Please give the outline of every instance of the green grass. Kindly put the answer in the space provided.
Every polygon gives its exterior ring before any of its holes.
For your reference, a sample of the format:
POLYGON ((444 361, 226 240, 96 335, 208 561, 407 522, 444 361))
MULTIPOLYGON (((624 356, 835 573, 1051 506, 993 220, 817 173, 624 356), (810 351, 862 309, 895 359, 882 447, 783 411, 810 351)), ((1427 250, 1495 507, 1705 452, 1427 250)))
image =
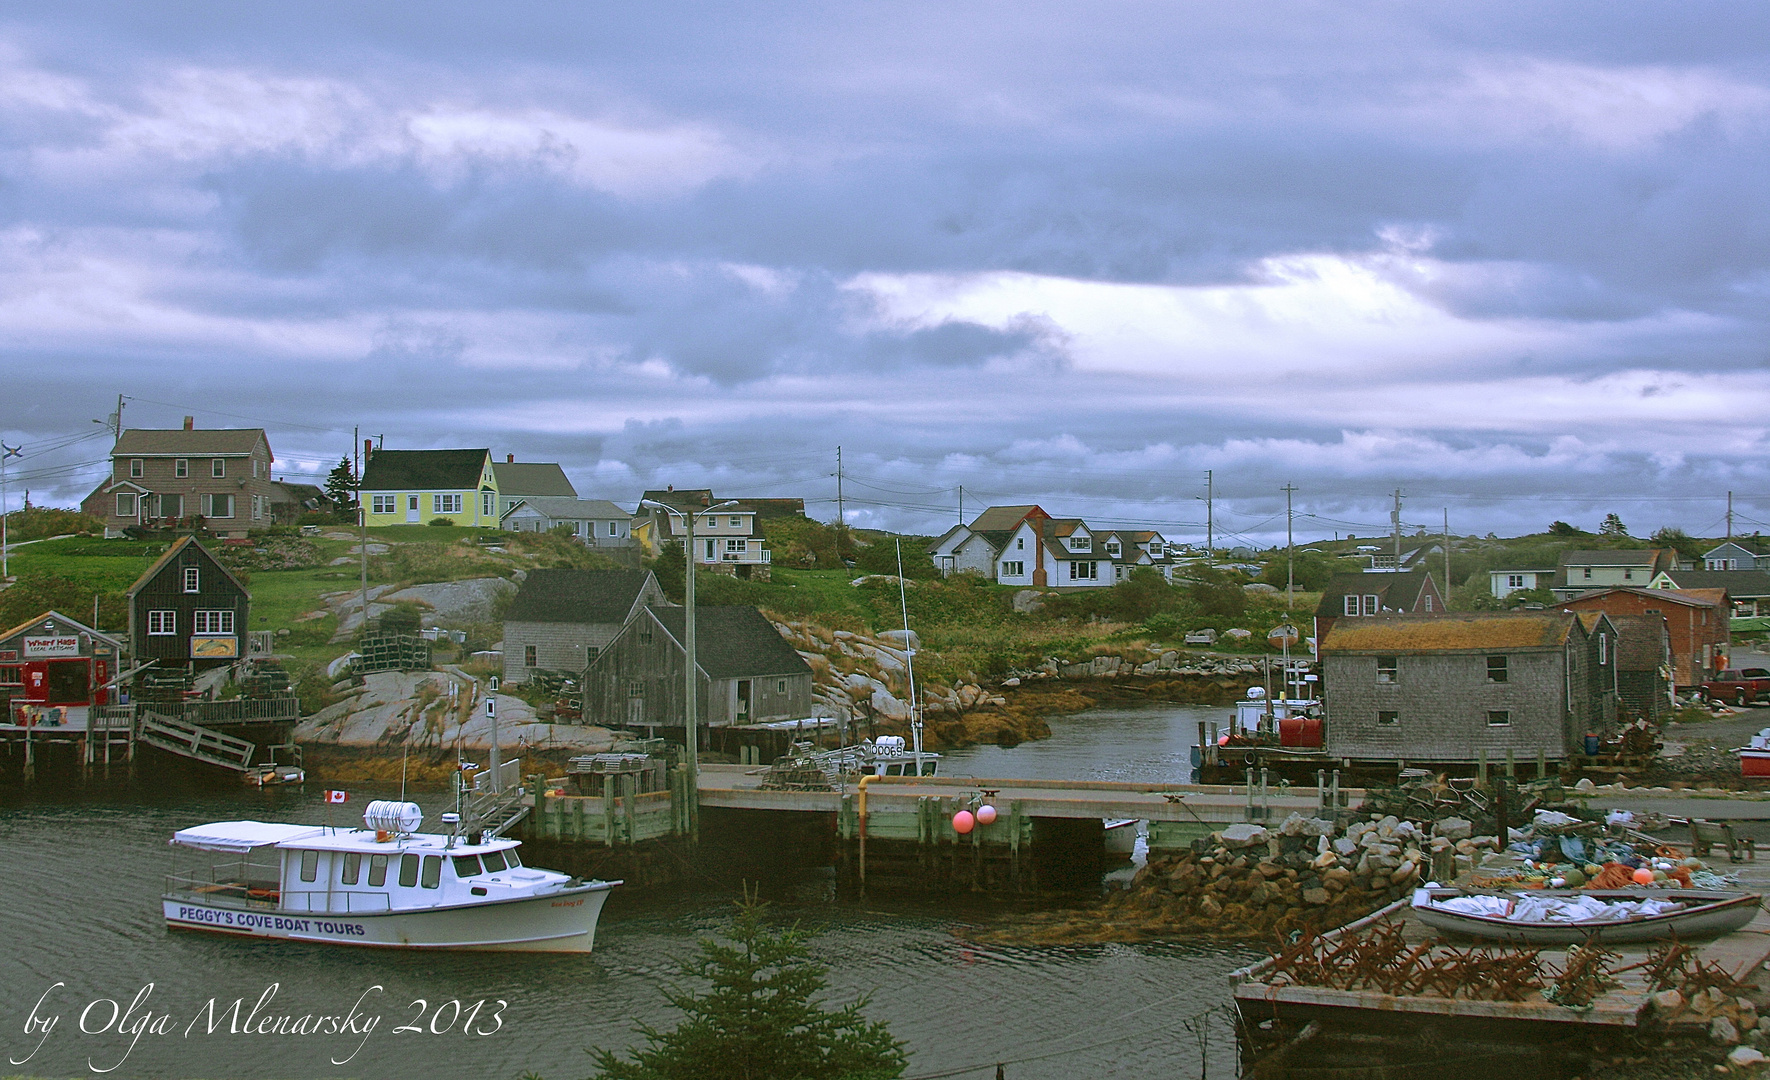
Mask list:
MULTIPOLYGON (((408 525, 403 524, 368 528, 366 532, 370 542, 386 542, 390 540, 402 543, 452 543, 467 539, 491 536, 506 537, 513 535, 496 529, 480 527, 408 525)), ((350 526, 340 526, 339 531, 355 532, 350 526)))

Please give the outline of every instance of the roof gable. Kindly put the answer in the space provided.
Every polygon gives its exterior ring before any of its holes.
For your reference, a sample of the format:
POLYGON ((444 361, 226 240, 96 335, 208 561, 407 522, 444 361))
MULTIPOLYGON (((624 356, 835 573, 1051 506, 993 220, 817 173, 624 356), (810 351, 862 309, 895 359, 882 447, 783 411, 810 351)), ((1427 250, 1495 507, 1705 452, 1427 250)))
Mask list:
POLYGON ((1665 570, 1656 575, 1651 587, 1661 589, 1661 582, 1667 582, 1672 589, 1687 590, 1724 589, 1734 599, 1770 596, 1770 571, 1743 569, 1739 570, 1665 570))
POLYGON ((250 593, 245 584, 226 566, 192 536, 185 536, 174 542, 163 555, 152 564, 126 591, 126 595, 132 598, 175 562, 187 548, 195 550, 209 566, 219 571, 240 593, 249 597, 250 593))
MULTIPOLYGON (((784 639, 774 625, 753 606, 696 606, 696 662, 701 671, 712 679, 809 674, 812 670, 803 657, 784 639)), ((684 635, 685 608, 648 606, 647 611, 681 647, 684 635)))
POLYGON ((420 450, 375 450, 364 468, 362 489, 366 491, 441 490, 475 490, 479 488, 489 460, 489 449, 420 450))
POLYGON ((970 527, 974 532, 1010 532, 1027 517, 1045 518, 1049 516, 1036 504, 1009 506, 996 506, 988 507, 971 522, 970 527))
POLYGON ((1765 553, 1757 549, 1762 546, 1761 541, 1756 538, 1729 540, 1703 554, 1703 559, 1722 558, 1742 558, 1753 559, 1765 553))
POLYGON ((46 621, 52 620, 103 641, 117 649, 121 648, 121 641, 80 621, 67 616, 58 611, 51 609, 0 633, 0 643, 22 635, 39 626, 46 621))
POLYGON ((529 572, 519 589, 506 616, 506 621, 581 624, 626 622, 652 577, 651 571, 626 569, 609 570, 537 569, 529 572))
POLYGON ((1418 601, 1430 574, 1423 570, 1400 572, 1381 572, 1361 571, 1335 575, 1324 588, 1316 613, 1320 617, 1332 617, 1344 614, 1344 598, 1348 595, 1377 595, 1381 606, 1400 612, 1410 611, 1418 601))
POLYGON ((1561 553, 1558 564, 1563 567, 1571 566, 1652 567, 1661 565, 1667 553, 1664 549, 1623 549, 1619 550, 1568 550, 1561 553))

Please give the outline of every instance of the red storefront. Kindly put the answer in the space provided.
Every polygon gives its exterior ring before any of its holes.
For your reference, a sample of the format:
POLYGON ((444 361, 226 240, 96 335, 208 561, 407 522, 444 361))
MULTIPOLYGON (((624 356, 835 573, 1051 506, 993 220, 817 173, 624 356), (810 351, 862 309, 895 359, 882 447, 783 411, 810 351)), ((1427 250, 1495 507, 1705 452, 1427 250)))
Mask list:
POLYGON ((7 700, 0 726, 15 729, 27 727, 76 731, 86 730, 90 707, 113 703, 116 690, 108 685, 117 673, 122 643, 112 637, 52 610, 0 635, 0 694, 7 700))

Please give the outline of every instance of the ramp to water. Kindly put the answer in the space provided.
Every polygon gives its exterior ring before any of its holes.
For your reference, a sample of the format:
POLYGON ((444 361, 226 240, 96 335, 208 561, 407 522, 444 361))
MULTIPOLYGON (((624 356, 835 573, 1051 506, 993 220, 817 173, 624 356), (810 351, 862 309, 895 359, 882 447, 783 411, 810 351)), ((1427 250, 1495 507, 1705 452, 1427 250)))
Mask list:
POLYGON ((176 755, 239 772, 248 771, 256 747, 254 743, 184 721, 143 710, 137 735, 138 741, 176 755))

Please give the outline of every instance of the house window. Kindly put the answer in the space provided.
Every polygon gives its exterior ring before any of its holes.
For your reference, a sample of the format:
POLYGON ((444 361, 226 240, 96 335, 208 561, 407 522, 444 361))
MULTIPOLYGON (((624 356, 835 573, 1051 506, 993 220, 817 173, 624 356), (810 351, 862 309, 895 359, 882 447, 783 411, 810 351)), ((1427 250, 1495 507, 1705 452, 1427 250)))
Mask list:
POLYGON ((148 627, 147 631, 150 636, 168 636, 176 634, 176 612, 172 610, 149 610, 147 621, 148 627))
POLYGON ((1024 550, 1024 538, 1016 538, 1016 550, 1024 550))
POLYGON ((177 519, 182 517, 182 494, 158 494, 154 496, 156 516, 162 518, 177 519))
POLYGON ((613 521, 608 523, 607 536, 614 537, 618 536, 618 523, 613 521))
POLYGON ((1506 583, 1508 588, 1513 589, 1521 589, 1525 588, 1525 576, 1521 574, 1513 574, 1507 576, 1506 583))
POLYGON ((533 645, 524 645, 524 666, 531 669, 537 667, 537 646, 533 645))
POLYGON ((782 679, 777 681, 777 692, 783 694, 787 692, 787 680, 782 679))
POLYGON ((1380 726, 1398 726, 1399 722, 1399 714, 1395 711, 1379 711, 1377 714, 1377 724, 1380 726))
POLYGON ((1591 567, 1585 567, 1583 570, 1583 578, 1588 580, 1592 578, 1593 574, 1593 571, 1591 567))
POLYGON ((1507 683, 1509 679, 1509 664, 1508 657, 1503 655, 1486 657, 1487 681, 1494 683, 1507 683))
POLYGON ((0 667, 0 686, 23 686, 23 666, 7 665, 0 667))
POLYGON ((728 519, 729 526, 734 528, 742 526, 742 518, 737 515, 731 515, 728 519))
POLYGON ((744 550, 746 541, 741 538, 735 538, 725 540, 725 547, 727 552, 741 552, 744 550))
POLYGON ((142 478, 144 475, 144 463, 143 459, 130 459, 129 466, 129 476, 132 478, 142 478))
POLYGON ((234 633, 234 612, 230 610, 200 610, 193 613, 193 633, 199 635, 230 635, 234 633))
POLYGON ((1423 610, 1426 612, 1433 612, 1434 598, 1429 594, 1423 597, 1423 610))
POLYGON ((1378 614, 1379 610, 1379 596, 1372 594, 1367 594, 1363 596, 1363 607, 1362 614, 1365 616, 1374 616, 1378 614))
POLYGON ((193 566, 183 568, 182 583, 182 591, 186 593, 196 593, 200 591, 200 568, 193 566))
POLYGON ((375 514, 396 514, 396 497, 392 495, 372 495, 371 500, 371 512, 375 514))
POLYGON ((1024 563, 1021 561, 1006 561, 1002 563, 1002 575, 1005 577, 1020 577, 1024 575, 1024 563))
POLYGON ((638 642, 643 645, 649 645, 653 643, 653 630, 649 624, 642 626, 637 632, 638 642))
POLYGON ((1608 635, 1602 633, 1597 636, 1598 650, 1598 662, 1601 666, 1608 663, 1608 635))
POLYGON ((230 519, 234 517, 234 496, 230 494, 205 494, 201 496, 204 516, 209 518, 230 519))
POLYGON ((1486 714, 1488 727, 1505 727, 1510 725, 1510 712, 1506 710, 1489 710, 1486 714))
POLYGON ((462 496, 458 494, 433 494, 433 514, 461 514, 462 496))
POLYGON ((1623 577, 1625 581, 1632 580, 1633 574, 1633 569, 1625 568, 1623 572, 1623 577))
POLYGON ((211 469, 211 476, 218 479, 226 476, 226 464, 225 459, 217 458, 212 460, 211 469))
POLYGON ((1121 547, 1119 543, 1115 542, 1110 542, 1105 545, 1106 553, 1113 556, 1118 556, 1121 552, 1121 547))
POLYGON ((1356 595, 1348 595, 1343 598, 1343 608, 1345 616, 1354 617, 1359 616, 1360 612, 1360 598, 1356 595))
POLYGON ((175 477, 180 478, 186 478, 189 474, 189 464, 188 459, 176 459, 174 464, 175 470, 175 477))
POLYGON ((626 684, 628 697, 642 697, 644 694, 644 684, 643 680, 637 679, 629 679, 626 684))
POLYGON ((495 497, 493 493, 487 492, 482 492, 481 517, 491 517, 494 513, 494 505, 495 497))
POLYGON ((1078 581, 1100 581, 1100 564, 1088 562, 1071 562, 1069 566, 1069 576, 1078 581))
POLYGON ((118 493, 116 497, 117 516, 121 518, 128 518, 137 516, 137 496, 132 493, 118 493))
POLYGON ((1398 682, 1398 658, 1393 656, 1378 656, 1377 661, 1377 682, 1381 684, 1392 684, 1398 682))

